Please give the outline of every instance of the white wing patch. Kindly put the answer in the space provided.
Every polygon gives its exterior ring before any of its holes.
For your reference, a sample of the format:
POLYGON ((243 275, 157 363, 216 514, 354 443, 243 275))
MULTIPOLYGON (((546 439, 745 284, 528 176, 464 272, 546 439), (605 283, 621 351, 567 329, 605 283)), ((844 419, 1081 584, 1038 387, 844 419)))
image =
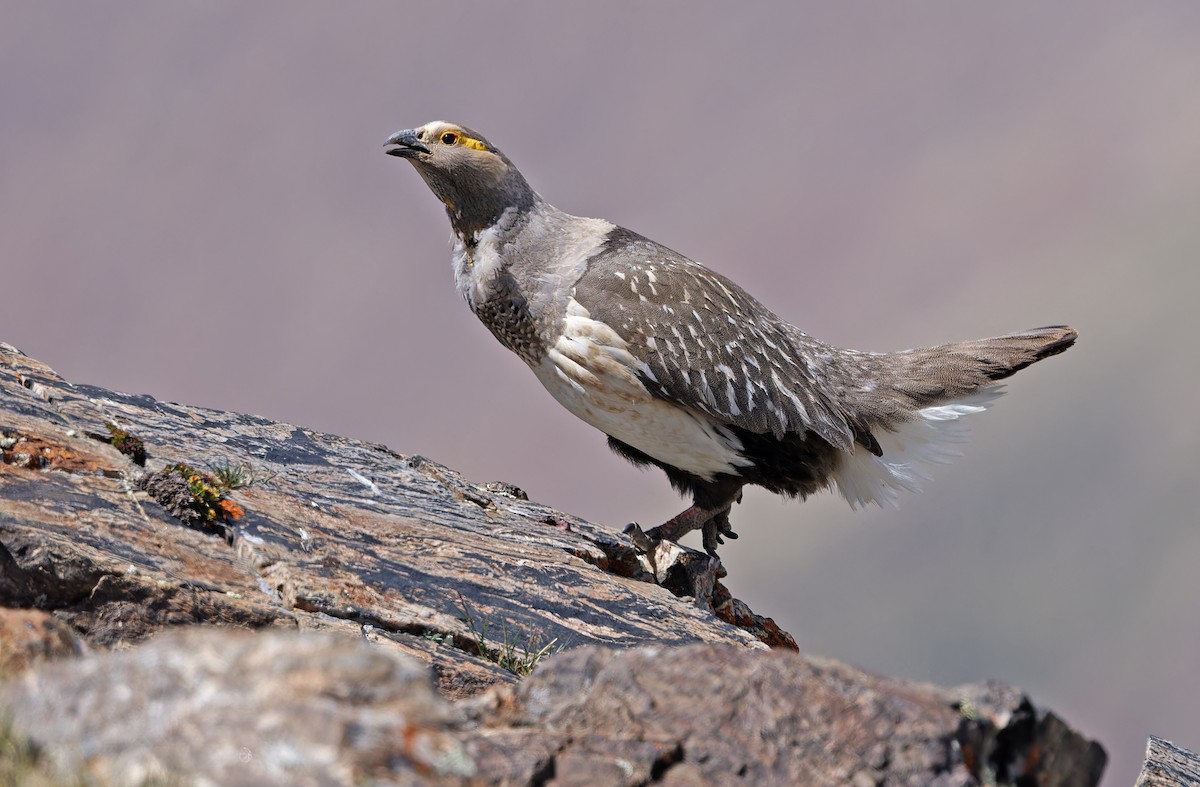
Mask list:
POLYGON ((753 464, 742 455, 742 442, 719 422, 702 413, 655 399, 642 384, 637 375, 652 377, 649 367, 629 352, 627 344, 612 327, 591 317, 587 309, 572 298, 567 305, 562 334, 533 371, 545 388, 560 404, 588 424, 660 461, 711 481, 716 473, 736 473, 736 468, 753 464))
POLYGON ((902 423, 893 431, 880 429, 874 432, 883 454, 877 457, 861 446, 856 445, 854 453, 844 459, 834 479, 839 491, 853 509, 871 504, 897 506, 899 491, 920 492, 920 481, 932 479, 924 468, 933 464, 947 464, 962 453, 955 447, 969 440, 970 427, 962 421, 963 416, 984 411, 1003 393, 1003 385, 992 385, 956 402, 920 409, 912 420, 902 423))

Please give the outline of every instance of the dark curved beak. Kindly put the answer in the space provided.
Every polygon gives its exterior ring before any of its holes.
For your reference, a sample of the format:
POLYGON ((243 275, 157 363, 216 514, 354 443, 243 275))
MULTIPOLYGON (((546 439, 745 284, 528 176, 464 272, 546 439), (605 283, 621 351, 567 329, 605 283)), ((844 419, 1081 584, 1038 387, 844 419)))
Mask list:
POLYGON ((429 149, 419 142, 416 129, 407 129, 395 133, 385 141, 385 152, 389 155, 412 159, 423 153, 430 153, 429 149))

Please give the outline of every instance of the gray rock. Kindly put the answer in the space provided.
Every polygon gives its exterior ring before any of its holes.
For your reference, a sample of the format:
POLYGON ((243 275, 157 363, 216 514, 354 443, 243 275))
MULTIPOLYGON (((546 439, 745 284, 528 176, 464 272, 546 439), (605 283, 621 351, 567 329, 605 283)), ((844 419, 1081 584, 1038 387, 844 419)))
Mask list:
POLYGON ((375 775, 388 775, 399 783, 457 782, 475 772, 462 744, 452 733, 453 708, 435 695, 426 664, 353 639, 284 632, 259 633, 198 628, 165 634, 139 648, 39 666, 1 690, 0 698, 23 732, 52 757, 61 774, 86 772, 114 784, 138 784, 150 779, 188 778, 200 783, 227 785, 299 785, 356 784, 375 775))
MULTIPOLYGON (((561 742, 550 769, 567 783, 642 783, 645 770, 664 783, 714 784, 731 779, 751 784, 843 785, 848 784, 929 785, 1023 784, 1096 785, 1106 760, 1101 747, 1068 730, 1054 715, 1038 710, 1017 690, 995 684, 948 689, 875 676, 835 662, 783 651, 747 652, 718 646, 696 645, 673 648, 645 647, 622 652, 586 647, 556 657, 515 689, 515 698, 499 716, 509 727, 556 735, 561 742), (607 781, 613 762, 639 763, 642 767, 621 780, 607 781)), ((523 783, 526 773, 513 773, 513 782, 523 783)))
POLYGON ((1197 787, 1200 783, 1200 755, 1152 735, 1148 741, 1143 767, 1135 787, 1197 787))
POLYGON ((1105 754, 1013 689, 995 685, 948 689, 881 678, 833 662, 782 651, 755 651, 728 646, 642 647, 623 651, 589 646, 552 656, 518 687, 500 686, 471 700, 447 701, 435 693, 427 665, 410 656, 359 640, 311 633, 240 631, 202 628, 165 634, 135 648, 39 665, 0 689, 0 706, 64 774, 87 773, 117 785, 161 778, 218 784, 663 784, 950 785, 1008 784, 1095 785, 1105 754))

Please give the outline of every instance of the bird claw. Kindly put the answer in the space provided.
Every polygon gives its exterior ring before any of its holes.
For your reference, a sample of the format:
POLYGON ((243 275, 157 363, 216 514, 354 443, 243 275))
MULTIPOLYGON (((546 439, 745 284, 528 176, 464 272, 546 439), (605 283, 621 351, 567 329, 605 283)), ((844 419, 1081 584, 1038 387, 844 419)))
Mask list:
POLYGON ((644 554, 652 555, 657 545, 661 542, 661 538, 655 537, 653 528, 649 533, 642 530, 638 523, 629 523, 623 529, 623 533, 629 535, 634 546, 638 551, 644 554))
MULTIPOLYGON (((710 557, 717 558, 717 548, 725 543, 724 538, 737 539, 739 535, 734 532, 729 521, 728 511, 723 511, 709 518, 701 527, 703 538, 703 548, 710 557)), ((651 555, 662 541, 671 539, 664 537, 662 531, 665 526, 657 527, 645 532, 637 523, 630 523, 623 528, 623 532, 629 536, 635 548, 642 554, 651 555)))
POLYGON ((702 526, 703 546, 706 552, 712 557, 717 558, 717 547, 724 544, 723 536, 736 540, 739 536, 732 529, 728 516, 728 510, 714 516, 702 526))

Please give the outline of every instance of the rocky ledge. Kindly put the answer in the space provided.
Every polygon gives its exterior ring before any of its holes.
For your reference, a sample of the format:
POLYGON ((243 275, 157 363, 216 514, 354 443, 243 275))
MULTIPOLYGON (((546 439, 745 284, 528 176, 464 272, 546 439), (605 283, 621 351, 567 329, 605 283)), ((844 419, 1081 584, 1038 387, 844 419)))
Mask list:
POLYGON ((943 688, 878 677, 837 663, 798 654, 791 636, 731 596, 708 556, 668 544, 652 556, 640 555, 623 535, 532 502, 510 484, 472 484, 442 465, 385 448, 242 414, 202 409, 70 383, 9 345, 0 344, 0 670, 8 679, 0 688, 0 779, 241 784, 675 784, 744 783, 969 785, 982 784, 1093 785, 1100 779, 1105 752, 1015 689, 997 684, 943 688))

